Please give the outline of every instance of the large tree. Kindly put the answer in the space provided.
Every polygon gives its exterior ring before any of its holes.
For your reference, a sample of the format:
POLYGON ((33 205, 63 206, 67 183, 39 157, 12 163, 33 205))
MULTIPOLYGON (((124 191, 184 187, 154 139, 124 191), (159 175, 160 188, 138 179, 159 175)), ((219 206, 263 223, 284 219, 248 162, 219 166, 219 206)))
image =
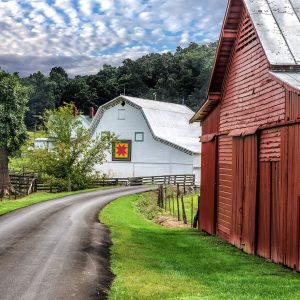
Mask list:
POLYGON ((19 78, 16 74, 12 75, 0 70, 0 195, 4 196, 13 190, 9 178, 8 164, 9 156, 15 154, 25 142, 27 137, 26 128, 24 121, 24 117, 27 110, 27 106, 29 89, 21 85, 19 78))

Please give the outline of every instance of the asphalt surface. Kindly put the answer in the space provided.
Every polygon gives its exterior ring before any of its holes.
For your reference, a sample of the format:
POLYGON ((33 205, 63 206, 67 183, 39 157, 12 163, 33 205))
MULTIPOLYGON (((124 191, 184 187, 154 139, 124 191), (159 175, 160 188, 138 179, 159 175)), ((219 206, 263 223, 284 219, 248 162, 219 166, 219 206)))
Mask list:
POLYGON ((115 199, 125 195, 142 192, 149 190, 149 187, 123 187, 125 188, 109 189, 70 196, 45 202, 17 210, 6 215, 0 217, 0 300, 29 300, 106 299, 106 294, 113 279, 113 275, 110 270, 109 259, 109 249, 111 245, 110 233, 107 227, 98 221, 98 212, 108 203, 115 199))

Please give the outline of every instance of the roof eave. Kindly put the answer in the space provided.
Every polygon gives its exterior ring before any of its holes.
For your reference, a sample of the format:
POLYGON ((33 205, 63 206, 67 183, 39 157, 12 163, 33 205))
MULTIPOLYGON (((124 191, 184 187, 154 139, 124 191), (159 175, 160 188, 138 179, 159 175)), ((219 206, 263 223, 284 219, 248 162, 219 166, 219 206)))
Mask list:
POLYGON ((190 120, 189 122, 191 123, 198 122, 202 122, 205 118, 219 103, 221 99, 221 93, 210 93, 207 99, 197 112, 194 115, 190 120))

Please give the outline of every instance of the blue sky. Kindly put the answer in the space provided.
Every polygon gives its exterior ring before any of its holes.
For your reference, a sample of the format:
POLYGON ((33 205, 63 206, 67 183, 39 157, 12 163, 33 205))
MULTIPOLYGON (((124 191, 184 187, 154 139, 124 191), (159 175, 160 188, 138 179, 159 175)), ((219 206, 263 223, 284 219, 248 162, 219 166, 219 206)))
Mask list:
POLYGON ((0 0, 0 68, 10 72, 18 72, 23 76, 40 70, 47 75, 53 66, 62 65, 71 76, 78 74, 93 74, 100 70, 104 63, 116 66, 121 64, 126 57, 134 59, 151 52, 174 51, 178 45, 185 46, 192 42, 204 43, 218 39, 227 1, 223 0, 7 0, 0 0))

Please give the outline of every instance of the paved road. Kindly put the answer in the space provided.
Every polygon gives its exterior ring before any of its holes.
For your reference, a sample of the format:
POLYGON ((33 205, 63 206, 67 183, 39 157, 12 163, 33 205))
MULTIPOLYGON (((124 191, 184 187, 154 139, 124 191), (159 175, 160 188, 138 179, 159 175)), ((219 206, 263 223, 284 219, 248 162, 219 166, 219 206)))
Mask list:
POLYGON ((98 222, 97 217, 99 210, 107 203, 117 198, 125 195, 150 190, 145 187, 127 187, 123 188, 111 189, 71 196, 38 204, 18 210, 0 217, 0 300, 30 300, 105 299, 106 292, 113 278, 109 268, 109 255, 110 239, 109 230, 103 225, 98 222))

